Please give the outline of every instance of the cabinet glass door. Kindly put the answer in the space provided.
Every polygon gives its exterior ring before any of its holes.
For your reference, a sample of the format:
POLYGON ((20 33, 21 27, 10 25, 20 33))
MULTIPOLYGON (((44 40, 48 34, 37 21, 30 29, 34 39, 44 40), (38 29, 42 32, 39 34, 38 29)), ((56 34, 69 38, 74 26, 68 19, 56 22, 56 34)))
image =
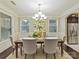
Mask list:
POLYGON ((74 14, 70 15, 67 19, 67 40, 68 44, 78 44, 78 17, 75 13, 73 17, 72 15, 74 14))

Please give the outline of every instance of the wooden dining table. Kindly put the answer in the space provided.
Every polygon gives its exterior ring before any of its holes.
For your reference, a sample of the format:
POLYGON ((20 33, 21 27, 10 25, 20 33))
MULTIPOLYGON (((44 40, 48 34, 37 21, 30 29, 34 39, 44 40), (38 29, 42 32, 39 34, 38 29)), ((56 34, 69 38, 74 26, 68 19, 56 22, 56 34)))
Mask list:
MULTIPOLYGON (((19 43, 21 45, 23 45, 22 39, 37 39, 37 44, 41 44, 41 47, 44 42, 44 39, 59 39, 56 37, 51 37, 39 38, 28 37, 30 38, 25 37, 27 38, 21 38, 21 40, 18 40, 14 41, 15 45, 16 54, 16 58, 18 58, 18 47, 19 43)), ((58 40, 58 43, 62 44, 61 45, 61 56, 63 56, 63 41, 61 40, 62 41, 58 40)))

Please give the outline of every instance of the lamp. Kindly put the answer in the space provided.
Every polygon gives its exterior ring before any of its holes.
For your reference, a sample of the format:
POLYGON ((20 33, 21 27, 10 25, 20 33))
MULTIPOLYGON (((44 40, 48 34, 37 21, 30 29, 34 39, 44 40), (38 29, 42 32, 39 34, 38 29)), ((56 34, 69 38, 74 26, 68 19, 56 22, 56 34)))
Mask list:
POLYGON ((37 15, 36 13, 33 17, 33 19, 38 20, 45 20, 47 17, 41 12, 40 8, 41 4, 38 4, 39 9, 37 13, 37 15))

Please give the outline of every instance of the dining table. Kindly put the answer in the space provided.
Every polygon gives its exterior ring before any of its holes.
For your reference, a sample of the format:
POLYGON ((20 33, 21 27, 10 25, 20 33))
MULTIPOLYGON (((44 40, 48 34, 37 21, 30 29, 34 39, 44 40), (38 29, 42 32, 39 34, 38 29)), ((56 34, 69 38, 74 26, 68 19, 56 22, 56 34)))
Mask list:
POLYGON ((21 45, 23 45, 23 43, 22 39, 30 39, 28 40, 32 39, 36 39, 37 44, 41 44, 42 47, 42 43, 43 44, 45 39, 57 39, 59 41, 57 42, 61 44, 61 56, 63 56, 63 41, 59 39, 57 38, 59 37, 51 37, 39 38, 27 37, 24 38, 21 38, 17 40, 14 41, 15 45, 16 54, 16 58, 18 58, 18 47, 19 43, 21 45))

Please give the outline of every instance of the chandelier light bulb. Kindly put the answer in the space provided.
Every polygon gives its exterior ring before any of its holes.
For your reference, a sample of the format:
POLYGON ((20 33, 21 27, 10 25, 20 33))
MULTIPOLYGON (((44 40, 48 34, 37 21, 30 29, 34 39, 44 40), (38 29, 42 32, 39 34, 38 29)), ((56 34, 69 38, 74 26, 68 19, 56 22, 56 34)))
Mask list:
POLYGON ((39 15, 42 15, 42 12, 38 12, 39 15))
POLYGON ((42 16, 41 14, 41 17, 45 17, 44 13, 42 16))
POLYGON ((36 19, 36 17, 31 17, 34 19, 36 19))
POLYGON ((46 15, 44 18, 45 19, 47 19, 46 15))
POLYGON ((38 17, 38 14, 35 14, 35 17, 38 17))

